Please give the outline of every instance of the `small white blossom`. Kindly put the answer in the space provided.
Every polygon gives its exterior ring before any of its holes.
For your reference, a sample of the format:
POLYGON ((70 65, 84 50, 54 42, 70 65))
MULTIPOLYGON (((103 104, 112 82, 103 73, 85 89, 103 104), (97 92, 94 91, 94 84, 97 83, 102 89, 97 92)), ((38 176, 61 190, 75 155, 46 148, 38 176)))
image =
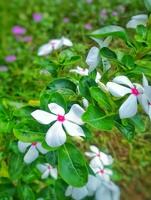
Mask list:
MULTIPOLYGON (((82 76, 88 76, 89 74, 89 70, 86 68, 82 68, 78 66, 77 67, 76 69, 71 69, 70 72, 73 72, 78 74, 82 76)), ((101 75, 98 71, 96 75, 95 82, 98 83, 99 82, 101 78, 101 75)))
POLYGON ((89 162, 93 165, 92 163, 97 163, 99 164, 100 162, 100 160, 103 166, 106 165, 111 165, 113 163, 113 159, 112 156, 108 155, 103 152, 100 151, 96 146, 92 145, 91 144, 90 149, 92 151, 88 152, 85 152, 85 155, 91 158, 91 162, 89 162))
POLYGON ((142 25, 146 26, 148 18, 149 17, 145 14, 141 14, 139 15, 133 16, 131 19, 126 25, 127 28, 135 28, 133 29, 137 28, 138 25, 142 25))
POLYGON ((125 76, 117 76, 117 77, 113 79, 113 82, 109 82, 107 83, 107 87, 109 91, 113 96, 118 97, 122 97, 128 94, 130 94, 130 95, 127 99, 121 106, 119 110, 119 114, 121 119, 125 118, 129 118, 134 116, 137 112, 137 102, 138 100, 141 104, 142 99, 141 96, 143 92, 143 90, 142 86, 138 84, 134 84, 125 76))
POLYGON ((46 163, 44 164, 38 164, 37 167, 38 169, 42 174, 41 178, 44 179, 48 178, 49 175, 55 179, 57 179, 58 175, 57 168, 52 167, 50 164, 46 163))
POLYGON ((46 154, 48 151, 42 147, 41 143, 37 142, 29 143, 18 141, 18 148, 21 153, 25 153, 24 160, 25 163, 29 164, 31 163, 38 158, 39 154, 39 152, 43 154, 46 154))
POLYGON ((97 160, 97 162, 90 162, 90 168, 92 169, 96 176, 100 177, 101 180, 106 181, 110 181, 110 179, 113 174, 112 170, 104 166, 100 160, 97 160))
POLYGON ((41 46, 38 51, 38 56, 44 56, 50 54, 52 51, 57 50, 63 47, 64 46, 72 47, 70 46, 74 45, 72 43, 68 38, 63 37, 59 39, 53 39, 51 40, 47 43, 41 46))
POLYGON ((142 95, 141 100, 141 104, 143 108, 146 113, 147 115, 148 113, 148 115, 151 120, 151 86, 149 86, 148 81, 144 74, 143 75, 143 81, 144 93, 142 95))
POLYGON ((66 135, 65 131, 71 136, 80 136, 85 137, 85 135, 83 129, 79 126, 84 124, 81 118, 84 112, 83 108, 82 108, 77 104, 72 105, 71 109, 70 110, 67 114, 65 114, 65 110, 60 106, 55 103, 51 103, 47 105, 51 113, 41 110, 35 110, 35 111, 31 113, 32 117, 36 119, 39 123, 47 125, 53 122, 53 123, 46 133, 45 140, 48 145, 52 147, 56 147, 60 146, 64 144, 66 140, 66 135))

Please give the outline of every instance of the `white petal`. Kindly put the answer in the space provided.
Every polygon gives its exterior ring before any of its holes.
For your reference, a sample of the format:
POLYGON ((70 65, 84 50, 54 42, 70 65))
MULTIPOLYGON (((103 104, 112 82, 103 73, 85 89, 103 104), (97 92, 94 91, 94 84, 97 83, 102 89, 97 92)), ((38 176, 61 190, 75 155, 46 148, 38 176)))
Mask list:
POLYGON ((100 158, 104 165, 111 165, 113 163, 113 159, 112 156, 106 154, 102 152, 100 152, 100 158))
POLYGON ((65 128, 65 129, 70 136, 81 136, 85 137, 85 136, 84 132, 80 126, 69 121, 65 120, 63 123, 63 125, 65 128))
POLYGON ((96 75, 95 82, 98 83, 99 82, 101 78, 101 75, 98 71, 96 75))
POLYGON ((71 196, 73 188, 72 186, 68 186, 65 193, 65 196, 71 196))
POLYGON ((31 146, 27 152, 24 157, 24 162, 28 164, 29 164, 35 160, 38 156, 39 154, 35 146, 31 146))
POLYGON ((62 123, 61 123, 57 121, 57 122, 54 123, 49 129, 46 134, 46 135, 45 139, 47 144, 52 147, 56 147, 60 146, 64 144, 66 140, 66 135, 62 127, 62 123))
POLYGON ((148 99, 144 93, 143 95, 139 95, 138 98, 139 102, 146 113, 148 114, 149 108, 149 103, 148 99))
POLYGON ((137 112, 137 97, 132 94, 127 98, 127 99, 121 106, 119 110, 119 114, 121 119, 125 118, 129 118, 134 116, 137 112))
POLYGON ((40 172, 43 173, 47 170, 47 166, 43 164, 38 164, 37 167, 40 172))
POLYGON ((107 187, 102 184, 96 192, 95 195, 95 200, 113 200, 112 195, 110 191, 107 187))
POLYGON ((89 165, 94 172, 97 173, 95 172, 99 171, 99 169, 103 169, 104 168, 103 164, 98 157, 96 157, 91 160, 89 165))
POLYGON ((88 69, 86 68, 82 68, 78 66, 77 67, 76 69, 71 69, 70 72, 73 72, 81 75, 82 76, 87 76, 88 74, 88 69))
POLYGON ((91 158, 96 156, 96 153, 89 152, 85 152, 85 155, 91 158))
POLYGON ((84 108, 87 108, 89 104, 88 100, 84 98, 83 97, 82 101, 84 108))
POLYGON ((146 86, 148 86, 148 81, 145 75, 143 73, 143 84, 144 88, 146 86))
POLYGON ((151 106, 149 106, 149 109, 148 114, 151 121, 151 106))
POLYGON ((121 84, 126 86, 130 86, 128 87, 133 88, 134 87, 130 80, 125 76, 117 76, 117 77, 113 79, 113 83, 114 82, 118 84, 121 84))
POLYGON ((87 188, 85 187, 87 186, 84 186, 80 188, 74 188, 73 187, 72 194, 73 199, 78 200, 80 200, 87 196, 88 192, 87 188))
POLYGON ((54 121, 57 120, 57 117, 54 115, 42 110, 36 110, 31 113, 32 117, 36 119, 39 123, 47 125, 48 124, 49 124, 54 121))
POLYGON ((51 112, 57 115, 64 115, 65 114, 65 110, 59 105, 55 103, 52 103, 48 104, 48 106, 51 112))
POLYGON ((101 183, 101 181, 96 177, 92 175, 89 175, 88 178, 88 182, 86 186, 87 186, 88 191, 91 191, 91 193, 94 193, 100 185, 101 183))
POLYGON ((128 88, 124 86, 122 86, 116 83, 112 82, 108 82, 107 85, 107 87, 109 91, 113 96, 118 97, 122 97, 129 93, 131 93, 131 90, 128 88))
POLYGON ((62 37, 63 45, 71 47, 72 45, 73 47, 73 43, 71 42, 72 41, 65 37, 62 37))
POLYGON ((56 168, 52 168, 51 170, 50 168, 50 175, 55 179, 57 179, 58 175, 57 170, 56 168))
POLYGON ((94 145, 90 145, 90 150, 95 153, 98 154, 99 153, 99 149, 95 146, 94 145))
POLYGON ((144 14, 139 14, 141 15, 136 15, 131 18, 134 19, 140 19, 147 20, 148 19, 148 15, 144 14))
POLYGON ((52 51, 53 50, 51 45, 48 43, 43 45, 39 48, 38 52, 38 56, 42 56, 50 54, 52 51))
POLYGON ((41 178, 43 179, 46 179, 49 175, 49 169, 48 169, 42 174, 41 178))
POLYGON ((99 52, 100 52, 99 48, 95 47, 93 47, 89 50, 86 60, 86 62, 89 67, 89 72, 91 72, 96 68, 99 63, 100 59, 99 52))
POLYGON ((151 98, 151 86, 145 86, 144 88, 144 92, 150 102, 151 98))
POLYGON ((103 182, 103 185, 107 188, 109 189, 107 190, 110 190, 112 198, 112 200, 120 200, 120 190, 118 186, 116 185, 111 181, 107 182, 103 182))
POLYGON ((84 112, 84 109, 79 106, 78 104, 74 104, 74 106, 73 104, 69 112, 65 115, 65 119, 69 120, 70 121, 80 125, 84 124, 81 118, 84 112))
POLYGON ((54 50, 58 50, 59 49, 63 46, 63 42, 62 39, 53 39, 49 41, 49 45, 50 44, 52 49, 54 50))
POLYGON ((41 143, 37 143, 36 148, 37 146, 37 149, 43 154, 45 154, 49 151, 47 150, 46 149, 42 147, 41 143))
POLYGON ((18 148, 21 153, 24 153, 26 151, 27 147, 31 145, 31 143, 29 143, 18 141, 18 148))

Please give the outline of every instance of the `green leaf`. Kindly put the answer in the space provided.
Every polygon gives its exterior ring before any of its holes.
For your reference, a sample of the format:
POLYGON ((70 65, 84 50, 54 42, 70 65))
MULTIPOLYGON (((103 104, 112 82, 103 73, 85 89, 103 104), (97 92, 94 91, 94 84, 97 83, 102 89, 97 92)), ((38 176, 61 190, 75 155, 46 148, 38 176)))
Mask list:
POLYGON ((45 135, 47 129, 43 129, 47 127, 46 126, 39 124, 36 120, 28 119, 30 120, 26 119, 24 120, 15 126, 13 130, 14 132, 15 137, 20 140, 24 142, 29 142, 42 141, 45 135))
POLYGON ((19 154, 15 155, 17 154, 11 154, 11 156, 9 162, 9 173, 11 180, 16 180, 20 178, 22 174, 24 166, 24 163, 22 159, 22 156, 19 154))
POLYGON ((0 184, 0 197, 3 198, 13 197, 14 193, 15 193, 15 189, 13 185, 11 184, 0 184))
POLYGON ((66 182, 70 185, 74 186, 75 187, 81 187, 85 185, 87 181, 88 175, 88 173, 85 161, 80 151, 72 144, 67 143, 60 148, 58 152, 58 167, 60 175, 63 179, 66 182))
POLYGON ((111 130, 114 124, 114 114, 107 115, 97 107, 92 105, 90 105, 87 109, 82 118, 84 122, 88 123, 91 126, 99 130, 103 130, 108 131, 106 130, 111 130))
POLYGON ((126 41, 128 40, 128 39, 125 29, 119 26, 113 25, 108 25, 110 26, 106 26, 102 28, 91 33, 90 36, 97 38, 103 38, 109 36, 114 36, 119 37, 126 41))
POLYGON ((52 92, 49 90, 47 90, 43 92, 40 97, 40 104, 41 108, 45 110, 50 112, 49 107, 48 109, 48 104, 51 103, 56 103, 62 107, 66 110, 67 106, 65 101, 63 97, 60 93, 56 92, 52 92))
POLYGON ((58 200, 67 200, 68 199, 65 195, 66 187, 67 189, 67 184, 61 179, 57 179, 55 182, 55 191, 57 199, 58 200))
POLYGON ((131 55, 125 54, 122 58, 121 62, 124 64, 122 65, 124 65, 129 69, 131 69, 135 67, 135 64, 134 59, 131 55))
POLYGON ((144 0, 144 3, 147 9, 147 10, 151 12, 151 0, 144 0))
POLYGON ((84 76, 86 77, 82 77, 80 80, 79 85, 80 95, 81 93, 82 97, 84 97, 89 100, 91 100, 90 90, 89 92, 90 87, 95 86, 97 86, 96 82, 94 80, 87 76, 84 76))
POLYGON ((18 195, 19 199, 26 200, 35 200, 35 196, 31 188, 27 185, 21 185, 21 186, 17 188, 18 192, 18 195))
POLYGON ((117 55, 114 53, 116 52, 114 52, 108 48, 106 47, 104 47, 100 49, 100 51, 101 55, 109 59, 117 59, 117 55))
POLYGON ((51 82, 47 87, 48 88, 52 90, 60 92, 58 91, 66 89, 71 90, 76 93, 77 88, 76 84, 75 84, 71 81, 67 79, 63 78, 59 79, 57 79, 51 82))
POLYGON ((126 123, 126 119, 125 122, 125 124, 121 123, 123 122, 119 120, 115 120, 115 125, 117 128, 122 134, 125 138, 128 138, 126 139, 130 141, 134 138, 135 134, 135 129, 134 125, 130 123, 126 123))
POLYGON ((95 98, 95 100, 99 105, 102 109, 106 111, 106 110, 111 111, 112 109, 110 103, 109 97, 108 96, 104 91, 97 87, 91 87, 90 90, 91 95, 94 100, 95 98))
POLYGON ((144 132, 146 128, 145 125, 144 118, 143 120, 139 114, 138 114, 133 117, 129 119, 134 123, 136 130, 136 131, 140 132, 144 132))

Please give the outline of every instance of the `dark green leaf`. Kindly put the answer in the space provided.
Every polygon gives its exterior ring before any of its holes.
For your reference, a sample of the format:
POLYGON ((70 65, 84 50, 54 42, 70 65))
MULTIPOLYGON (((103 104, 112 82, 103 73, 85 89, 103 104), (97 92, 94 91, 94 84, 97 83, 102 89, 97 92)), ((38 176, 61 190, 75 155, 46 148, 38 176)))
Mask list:
POLYGON ((100 49, 100 51, 101 55, 109 59, 117 59, 117 55, 114 53, 116 52, 114 52, 108 48, 106 47, 104 47, 100 49))
POLYGON ((83 116, 83 121, 87 123, 91 126, 99 130, 111 130, 114 124, 114 116, 113 114, 107 115, 97 107, 92 105, 90 105, 87 109, 83 116))
POLYGON ((85 161, 82 154, 81 153, 74 145, 70 144, 65 144, 59 149, 58 154, 58 166, 59 172, 64 181, 68 183, 70 185, 77 187, 81 187, 86 184, 88 176, 88 173, 85 161))

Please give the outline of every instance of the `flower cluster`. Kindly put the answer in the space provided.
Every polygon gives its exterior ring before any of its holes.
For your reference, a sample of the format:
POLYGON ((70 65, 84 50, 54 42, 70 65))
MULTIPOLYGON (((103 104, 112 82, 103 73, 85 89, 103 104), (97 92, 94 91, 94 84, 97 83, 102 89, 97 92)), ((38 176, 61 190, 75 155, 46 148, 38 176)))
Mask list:
POLYGON ((119 200, 120 198, 120 192, 119 187, 114 184, 111 180, 110 177, 112 174, 113 173, 111 169, 105 167, 111 165, 112 165, 113 161, 112 157, 100 151, 97 147, 92 145, 90 148, 91 151, 85 153, 87 156, 91 158, 90 165, 90 166, 93 171, 95 175, 93 175, 89 174, 88 179, 88 181, 86 185, 80 188, 69 186, 68 187, 65 194, 66 196, 70 196, 75 200, 80 200, 86 197, 87 196, 94 196, 95 198, 95 200, 110 200, 114 199, 115 200, 119 200))

